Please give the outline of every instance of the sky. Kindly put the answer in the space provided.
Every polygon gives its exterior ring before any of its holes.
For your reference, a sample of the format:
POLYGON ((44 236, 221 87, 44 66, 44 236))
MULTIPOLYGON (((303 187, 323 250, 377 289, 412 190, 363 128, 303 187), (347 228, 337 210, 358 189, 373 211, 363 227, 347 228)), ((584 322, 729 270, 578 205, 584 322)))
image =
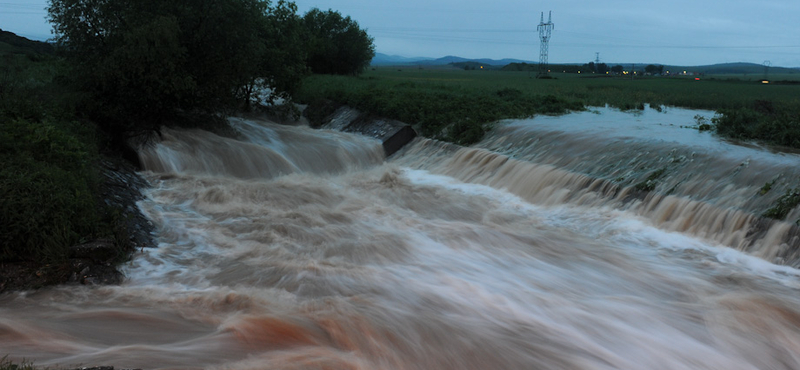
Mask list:
MULTIPOLYGON (((691 0, 653 1, 605 0, 601 1, 563 0, 549 2, 530 0, 295 0, 301 15, 313 8, 337 10, 353 19, 374 38, 377 52, 391 55, 438 58, 451 55, 469 58, 512 58, 538 62, 540 43, 537 27, 544 11, 546 21, 551 10, 554 27, 549 44, 549 63, 586 63, 599 58, 602 63, 650 63, 693 66, 721 63, 746 62, 800 68, 800 0, 691 0)), ((0 28, 29 38, 43 40, 51 37, 50 26, 45 20, 47 0, 0 0, 0 28)))

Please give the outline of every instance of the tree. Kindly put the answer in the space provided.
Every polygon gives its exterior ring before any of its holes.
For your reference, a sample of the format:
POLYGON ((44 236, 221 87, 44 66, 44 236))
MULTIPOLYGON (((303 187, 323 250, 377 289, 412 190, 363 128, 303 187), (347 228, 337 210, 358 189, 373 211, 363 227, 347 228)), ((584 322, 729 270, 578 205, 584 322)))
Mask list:
POLYGON ((355 75, 362 72, 369 64, 374 56, 374 39, 358 26, 357 22, 348 17, 343 17, 339 12, 331 10, 323 11, 315 8, 306 13, 303 19, 305 27, 309 33, 310 40, 307 64, 314 73, 327 74, 355 75))
POLYGON ((655 75, 657 74, 659 75, 663 73, 664 66, 662 65, 656 65, 650 64, 645 67, 645 72, 651 74, 655 75))
POLYGON ((72 80, 81 92, 85 93, 84 108, 88 115, 113 134, 123 136, 156 131, 163 124, 189 114, 218 115, 227 113, 256 97, 252 94, 259 83, 271 85, 270 97, 278 96, 292 90, 305 70, 302 53, 297 46, 302 29, 293 4, 280 1, 273 7, 268 0, 223 0, 207 1, 185 0, 51 0, 48 10, 58 45, 70 63, 72 80), (286 54, 297 51, 295 56, 286 54))
POLYGON ((588 72, 592 72, 604 74, 608 71, 609 71, 609 67, 604 63, 595 64, 594 62, 590 62, 588 63, 583 65, 584 69, 590 71, 588 72))
POLYGON ((288 101, 300 85, 302 78, 308 74, 309 69, 306 63, 308 52, 306 42, 308 35, 303 23, 303 19, 296 14, 297 8, 294 3, 280 0, 263 20, 260 30, 260 38, 262 42, 263 51, 257 55, 258 60, 253 63, 258 66, 257 78, 252 80, 245 87, 250 93, 245 95, 244 100, 248 102, 255 100, 264 100, 268 103, 274 103, 277 97, 288 101))
POLYGON ((611 71, 616 74, 620 74, 624 71, 624 67, 621 65, 616 65, 611 68, 611 71))

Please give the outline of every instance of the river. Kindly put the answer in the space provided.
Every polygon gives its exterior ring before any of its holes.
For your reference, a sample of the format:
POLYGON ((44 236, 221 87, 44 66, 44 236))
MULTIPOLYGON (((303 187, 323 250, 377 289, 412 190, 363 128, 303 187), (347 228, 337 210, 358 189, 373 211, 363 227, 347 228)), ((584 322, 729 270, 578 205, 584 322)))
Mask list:
MULTIPOLYGON (((236 140, 194 130, 165 130, 162 142, 141 152, 151 187, 139 207, 157 225, 159 246, 136 254, 125 267, 126 280, 121 286, 64 286, 0 296, 0 355, 34 360, 40 366, 113 365, 118 368, 175 369, 800 369, 800 270, 795 269, 797 240, 790 222, 766 222, 755 216, 797 177, 799 155, 732 143, 687 127, 697 112, 674 109, 634 114, 599 108, 596 112, 504 122, 482 142, 468 149, 419 138, 390 158, 384 158, 380 141, 349 134, 240 119, 230 121, 241 135, 236 140), (651 192, 636 192, 634 187, 665 167, 651 192), (775 178, 777 193, 755 196, 764 182, 775 178)), ((795 209, 788 220, 800 217, 795 209)))

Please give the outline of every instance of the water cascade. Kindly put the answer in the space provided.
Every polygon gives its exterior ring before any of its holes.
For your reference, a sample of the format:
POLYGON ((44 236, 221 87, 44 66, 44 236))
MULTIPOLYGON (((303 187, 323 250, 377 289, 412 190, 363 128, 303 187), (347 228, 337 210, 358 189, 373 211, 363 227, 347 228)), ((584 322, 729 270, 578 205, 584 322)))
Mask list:
MULTIPOLYGON (((121 286, 64 286, 0 296, 0 356, 33 359, 42 366, 113 365, 118 368, 177 369, 800 369, 800 272, 791 267, 795 242, 790 221, 759 226, 759 212, 775 195, 755 199, 751 193, 780 173, 779 179, 794 179, 797 156, 748 147, 744 157, 717 138, 706 137, 712 145, 690 147, 675 141, 631 135, 569 131, 570 116, 507 122, 475 147, 462 148, 420 138, 386 160, 379 141, 342 133, 247 120, 231 121, 238 134, 224 137, 193 130, 165 130, 162 140, 140 152, 152 188, 139 206, 158 227, 158 247, 136 254, 124 269, 128 279, 121 286), (663 177, 651 176, 663 167, 663 177)), ((675 116, 657 116, 667 124, 675 116)), ((599 118, 617 114, 600 111, 599 118)))

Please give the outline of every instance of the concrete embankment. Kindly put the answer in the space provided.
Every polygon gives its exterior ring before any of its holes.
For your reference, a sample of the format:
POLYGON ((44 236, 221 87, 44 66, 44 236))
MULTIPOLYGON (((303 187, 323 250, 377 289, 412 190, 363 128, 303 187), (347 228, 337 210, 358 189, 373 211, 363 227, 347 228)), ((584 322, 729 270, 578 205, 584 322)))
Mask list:
POLYGON ((309 124, 313 127, 355 133, 375 138, 382 141, 384 150, 387 157, 392 155, 416 137, 416 133, 410 125, 396 120, 386 119, 345 106, 338 105, 328 100, 310 105, 304 111, 304 116, 309 120, 309 124))

